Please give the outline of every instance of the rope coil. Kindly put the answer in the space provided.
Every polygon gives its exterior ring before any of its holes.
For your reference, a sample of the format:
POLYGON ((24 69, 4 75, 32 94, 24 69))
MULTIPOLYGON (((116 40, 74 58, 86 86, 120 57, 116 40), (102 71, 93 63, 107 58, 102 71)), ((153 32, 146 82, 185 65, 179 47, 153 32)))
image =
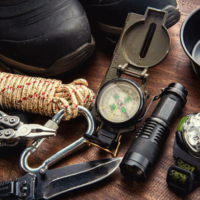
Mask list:
POLYGON ((60 109, 65 109, 65 116, 63 120, 66 121, 76 117, 78 114, 78 105, 81 105, 89 109, 93 106, 95 95, 93 91, 88 88, 88 82, 84 79, 78 79, 69 84, 62 84, 62 81, 54 79, 48 79, 36 77, 32 77, 1 72, 0 75, 0 104, 1 108, 15 109, 39 114, 51 117, 55 115, 60 109))

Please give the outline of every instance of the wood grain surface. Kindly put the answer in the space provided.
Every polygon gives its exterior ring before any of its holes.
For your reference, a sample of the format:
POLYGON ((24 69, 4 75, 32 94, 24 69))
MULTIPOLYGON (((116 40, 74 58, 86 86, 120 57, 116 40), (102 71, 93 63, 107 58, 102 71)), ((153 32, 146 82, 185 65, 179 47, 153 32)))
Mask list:
MULTIPOLYGON (((160 200, 165 199, 200 199, 200 187, 186 196, 178 196, 171 191, 167 186, 166 181, 166 177, 167 171, 170 166, 175 164, 173 157, 173 146, 176 127, 183 116, 192 113, 200 111, 200 81, 194 73, 190 65, 190 61, 181 47, 179 35, 181 26, 184 20, 192 10, 200 6, 200 0, 179 0, 179 6, 182 14, 181 19, 176 25, 169 29, 171 40, 171 47, 168 57, 160 64, 153 68, 149 69, 150 79, 148 84, 148 88, 150 93, 150 97, 147 102, 148 104, 152 97, 160 92, 161 88, 166 88, 171 82, 178 82, 184 85, 188 91, 188 101, 186 105, 179 114, 171 127, 171 133, 164 147, 160 157, 157 163, 151 172, 148 180, 144 183, 131 182, 125 179, 121 174, 119 169, 106 179, 96 184, 74 191, 67 193, 56 198, 57 200, 72 199, 107 199, 105 200, 114 199, 145 199, 152 200, 156 199, 160 200)), ((41 164, 42 161, 62 148, 79 138, 86 129, 86 121, 83 116, 68 122, 62 122, 59 129, 56 137, 46 140, 38 151, 31 156, 29 160, 30 166, 35 167, 41 164)), ((63 74, 55 78, 61 79, 64 83, 68 83, 77 78, 81 77, 87 79, 89 83, 89 87, 97 94, 99 87, 111 60, 112 54, 105 53, 97 48, 93 57, 83 66, 72 72, 63 74)), ((50 168, 56 168, 83 162, 107 158, 112 157, 93 146, 81 150, 63 159, 50 168)), ((1 171, 0 181, 6 181, 21 176, 25 174, 19 166, 19 156, 11 155, 0 159, 0 173, 1 171)), ((122 138, 122 143, 119 150, 118 156, 123 157, 137 132, 143 122, 137 124, 137 130, 133 133, 126 134, 122 138)), ((43 124, 49 119, 43 116, 35 115, 32 122, 43 124)), ((150 116, 157 103, 154 102, 146 116, 146 118, 150 116)))

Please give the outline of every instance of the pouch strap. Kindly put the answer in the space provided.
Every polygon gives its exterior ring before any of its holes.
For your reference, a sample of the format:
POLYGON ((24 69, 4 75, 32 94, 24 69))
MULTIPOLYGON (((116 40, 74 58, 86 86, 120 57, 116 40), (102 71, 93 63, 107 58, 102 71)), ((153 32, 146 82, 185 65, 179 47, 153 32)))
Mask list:
POLYGON ((185 194, 189 193, 190 192, 196 188, 199 184, 198 176, 197 172, 196 167, 186 162, 179 158, 179 159, 176 160, 176 165, 178 166, 171 166, 168 171, 167 176, 167 180, 168 186, 176 192, 178 193, 185 194))

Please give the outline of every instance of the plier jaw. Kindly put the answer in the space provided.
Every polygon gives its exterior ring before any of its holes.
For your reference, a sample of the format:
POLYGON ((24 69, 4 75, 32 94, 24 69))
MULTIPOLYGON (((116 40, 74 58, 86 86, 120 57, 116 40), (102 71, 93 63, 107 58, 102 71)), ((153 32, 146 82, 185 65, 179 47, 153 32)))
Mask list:
POLYGON ((38 124, 24 124, 22 125, 17 129, 15 133, 16 137, 19 137, 23 139, 31 140, 35 140, 43 138, 47 138, 49 137, 56 136, 56 131, 52 129, 48 128, 38 124))
POLYGON ((54 136, 56 136, 56 130, 37 124, 24 124, 24 123, 20 121, 19 117, 15 116, 10 116, 1 111, 0 112, 0 125, 2 130, 0 130, 0 147, 7 146, 16 146, 21 139, 31 140, 35 140, 43 138, 48 138, 54 136))

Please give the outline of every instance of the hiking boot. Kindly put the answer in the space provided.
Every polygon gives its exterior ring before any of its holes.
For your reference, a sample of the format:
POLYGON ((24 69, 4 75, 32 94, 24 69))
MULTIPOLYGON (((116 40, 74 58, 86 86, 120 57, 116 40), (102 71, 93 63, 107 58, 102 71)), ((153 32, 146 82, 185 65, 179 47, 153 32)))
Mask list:
POLYGON ((80 0, 86 11, 88 18, 95 30, 98 28, 98 30, 102 31, 106 37, 110 42, 116 43, 122 31, 127 15, 131 12, 139 14, 144 15, 147 7, 151 7, 168 11, 168 19, 165 25, 168 29, 169 28, 179 21, 180 17, 180 13, 178 9, 178 5, 176 0, 80 0))
POLYGON ((48 77, 65 72, 75 67, 83 62, 90 57, 94 50, 95 43, 91 35, 90 27, 84 10, 79 1, 75 0, 6 0, 0 0, 0 67, 14 69, 12 72, 19 72, 48 77))

